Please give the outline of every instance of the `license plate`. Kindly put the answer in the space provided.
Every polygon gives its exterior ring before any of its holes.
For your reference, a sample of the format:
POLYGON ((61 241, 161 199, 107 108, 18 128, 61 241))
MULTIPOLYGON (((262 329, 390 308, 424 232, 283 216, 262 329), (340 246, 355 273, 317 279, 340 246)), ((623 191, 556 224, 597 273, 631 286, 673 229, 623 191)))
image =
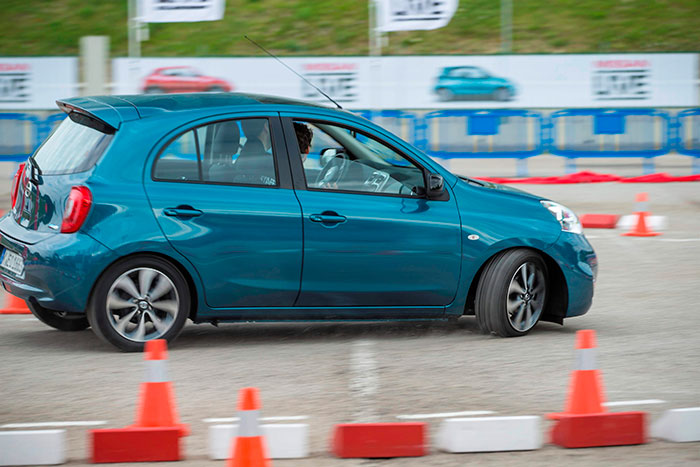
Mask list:
POLYGON ((0 263, 0 267, 8 270, 18 276, 22 276, 24 269, 24 264, 22 256, 18 254, 6 249, 3 253, 2 257, 2 261, 0 263))

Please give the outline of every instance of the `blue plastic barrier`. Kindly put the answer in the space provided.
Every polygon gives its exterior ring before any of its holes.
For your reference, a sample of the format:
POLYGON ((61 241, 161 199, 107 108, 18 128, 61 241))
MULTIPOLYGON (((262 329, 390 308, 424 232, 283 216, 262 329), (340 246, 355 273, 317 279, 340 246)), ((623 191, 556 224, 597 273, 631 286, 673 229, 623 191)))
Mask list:
POLYGON ((569 109, 553 112, 544 128, 550 131, 545 137, 550 153, 567 158, 566 169, 568 173, 575 171, 575 158, 584 157, 642 157, 644 174, 653 173, 654 169, 653 157, 667 154, 673 147, 671 117, 665 112, 653 109, 569 109))
POLYGON ((525 159, 542 153, 544 149, 542 138, 542 114, 527 110, 446 110, 431 112, 424 116, 424 133, 418 135, 416 143, 430 156, 444 159, 461 158, 518 158, 517 171, 519 176, 524 176, 528 172, 525 159))
POLYGON ((677 126, 676 149, 678 153, 693 157, 693 174, 700 174, 700 108, 681 111, 677 114, 677 126))
POLYGON ((0 113, 0 161, 14 161, 19 162, 23 161, 34 152, 40 141, 39 136, 40 119, 32 115, 21 113, 0 113))
POLYGON ((416 115, 411 113, 399 110, 383 110, 377 111, 362 110, 354 112, 368 119, 398 136, 405 141, 414 144, 416 136, 417 127, 420 121, 416 115))

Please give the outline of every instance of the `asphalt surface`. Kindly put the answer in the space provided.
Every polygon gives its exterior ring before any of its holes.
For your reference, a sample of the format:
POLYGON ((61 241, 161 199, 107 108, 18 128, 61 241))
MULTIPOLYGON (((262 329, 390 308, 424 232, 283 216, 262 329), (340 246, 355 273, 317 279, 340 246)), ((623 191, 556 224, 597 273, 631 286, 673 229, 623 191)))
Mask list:
MULTIPOLYGON (((590 230, 586 233, 599 256, 600 269, 593 306, 587 315, 565 321, 564 327, 542 322, 525 338, 504 339, 479 334, 474 317, 464 317, 455 323, 312 323, 188 325, 170 350, 169 367, 182 420, 191 426, 192 434, 185 441, 186 459, 177 466, 224 465, 223 461, 207 460, 207 424, 202 419, 235 416, 237 392, 243 385, 260 388, 263 416, 309 416, 311 458, 273 462, 283 466, 456 466, 474 462, 485 465, 601 464, 634 465, 700 465, 700 443, 677 444, 654 440, 640 446, 566 450, 550 445, 533 452, 462 454, 440 453, 433 445, 427 458, 376 460, 333 459, 327 446, 335 423, 358 421, 397 421, 397 415, 489 410, 501 415, 539 415, 563 409, 570 371, 574 363, 574 334, 579 329, 595 329, 598 336, 598 360, 608 401, 659 399, 664 403, 611 408, 616 411, 647 410, 652 421, 665 409, 700 406, 700 381, 698 321, 700 310, 700 183, 517 186, 564 203, 580 213, 632 213, 635 192, 648 191, 653 214, 668 216, 668 230, 656 238, 627 238, 612 230, 590 230)), ((92 332, 64 333, 49 328, 29 316, 1 315, 0 320, 0 423, 107 420, 106 427, 121 427, 133 422, 139 385, 145 372, 141 354, 122 354, 100 342, 92 332)), ((68 427, 68 465, 88 465, 85 427, 68 427)), ((441 418, 428 419, 432 444, 441 418)))

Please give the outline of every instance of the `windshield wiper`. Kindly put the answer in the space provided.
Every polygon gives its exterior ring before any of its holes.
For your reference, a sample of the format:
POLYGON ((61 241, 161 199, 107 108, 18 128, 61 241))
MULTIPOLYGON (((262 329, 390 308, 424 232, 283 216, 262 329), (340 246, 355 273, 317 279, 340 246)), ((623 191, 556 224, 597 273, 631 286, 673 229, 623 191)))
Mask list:
POLYGON ((27 160, 31 168, 31 170, 29 174, 29 179, 35 183, 39 182, 38 181, 38 177, 36 176, 40 176, 42 175, 42 171, 35 159, 31 155, 27 160))
POLYGON ((468 182, 471 183, 481 186, 486 186, 486 182, 485 184, 483 181, 464 176, 460 175, 458 175, 459 178, 468 182))

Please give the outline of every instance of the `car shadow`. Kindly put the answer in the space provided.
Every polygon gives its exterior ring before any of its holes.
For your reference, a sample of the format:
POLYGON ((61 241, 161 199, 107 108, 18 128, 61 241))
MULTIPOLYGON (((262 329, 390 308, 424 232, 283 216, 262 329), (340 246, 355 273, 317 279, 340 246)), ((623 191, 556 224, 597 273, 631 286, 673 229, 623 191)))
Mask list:
MULTIPOLYGON (((501 338, 497 336, 482 334, 474 316, 467 316, 455 321, 438 321, 434 320, 418 321, 324 322, 229 323, 223 323, 216 327, 209 324, 187 324, 177 339, 171 346, 176 349, 223 347, 229 347, 236 344, 245 345, 254 345, 282 343, 286 344, 305 343, 317 341, 343 341, 360 339, 388 340, 448 336, 459 336, 476 341, 501 338)), ((46 327, 37 323, 36 327, 3 331, 3 340, 7 344, 30 353, 40 349, 44 352, 57 351, 61 353, 82 353, 86 351, 101 353, 114 353, 116 349, 100 340, 91 330, 72 332, 63 332, 46 327)), ((550 323, 540 323, 531 331, 531 335, 573 334, 579 329, 575 327, 564 327, 550 323)))

